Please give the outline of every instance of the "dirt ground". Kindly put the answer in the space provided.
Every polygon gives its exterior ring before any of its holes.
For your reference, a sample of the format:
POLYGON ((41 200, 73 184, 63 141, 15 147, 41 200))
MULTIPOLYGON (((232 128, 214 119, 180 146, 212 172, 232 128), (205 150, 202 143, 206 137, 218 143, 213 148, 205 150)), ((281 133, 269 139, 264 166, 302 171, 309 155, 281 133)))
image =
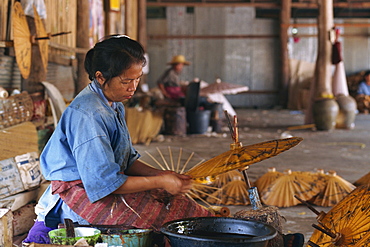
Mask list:
MULTIPOLYGON (((239 125, 239 139, 244 146, 274 139, 292 136, 302 137, 303 141, 297 146, 279 155, 252 165, 248 170, 248 176, 252 182, 265 173, 269 167, 275 167, 277 171, 282 172, 287 169, 294 171, 315 171, 316 169, 335 170, 339 176, 352 183, 369 172, 370 144, 369 132, 370 128, 370 115, 356 114, 355 128, 351 130, 337 129, 330 131, 317 131, 310 129, 288 130, 290 126, 299 126, 304 124, 304 114, 298 111, 280 110, 270 110, 236 109, 239 125)), ((173 152, 173 161, 176 157, 175 152, 181 148, 184 156, 188 157, 194 152, 191 159, 193 164, 189 163, 188 168, 192 165, 202 159, 207 160, 229 150, 229 146, 232 141, 226 123, 221 134, 207 133, 202 135, 172 136, 168 135, 159 137, 148 145, 136 144, 135 148, 142 154, 143 159, 156 166, 156 163, 162 163, 159 152, 163 155, 173 152)), ((316 222, 316 215, 304 205, 292 206, 294 207, 279 208, 280 213, 286 220, 283 224, 283 233, 302 233, 305 237, 305 243, 310 239, 314 229, 311 225, 316 222)), ((228 206, 232 214, 238 211, 251 209, 251 206, 228 206)), ((314 207, 319 211, 329 212, 330 207, 314 207)))

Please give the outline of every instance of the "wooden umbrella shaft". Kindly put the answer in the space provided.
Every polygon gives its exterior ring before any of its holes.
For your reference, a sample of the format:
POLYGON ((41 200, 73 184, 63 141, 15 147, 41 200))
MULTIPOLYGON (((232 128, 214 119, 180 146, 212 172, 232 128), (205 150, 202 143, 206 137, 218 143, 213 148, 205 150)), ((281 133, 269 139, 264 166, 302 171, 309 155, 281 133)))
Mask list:
POLYGON ((50 39, 50 37, 52 37, 68 34, 72 32, 70 31, 68 32, 62 32, 54 34, 51 34, 47 36, 43 37, 36 37, 35 40, 41 40, 50 39))

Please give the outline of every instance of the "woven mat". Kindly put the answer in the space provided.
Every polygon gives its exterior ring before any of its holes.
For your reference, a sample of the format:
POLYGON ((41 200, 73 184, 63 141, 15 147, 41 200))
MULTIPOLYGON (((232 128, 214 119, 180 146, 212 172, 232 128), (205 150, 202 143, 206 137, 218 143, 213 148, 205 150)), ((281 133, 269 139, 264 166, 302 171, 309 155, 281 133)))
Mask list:
POLYGON ((30 152, 38 152, 38 138, 37 131, 35 125, 31 122, 26 122, 0 130, 0 160, 4 160, 10 158, 23 154, 30 152))

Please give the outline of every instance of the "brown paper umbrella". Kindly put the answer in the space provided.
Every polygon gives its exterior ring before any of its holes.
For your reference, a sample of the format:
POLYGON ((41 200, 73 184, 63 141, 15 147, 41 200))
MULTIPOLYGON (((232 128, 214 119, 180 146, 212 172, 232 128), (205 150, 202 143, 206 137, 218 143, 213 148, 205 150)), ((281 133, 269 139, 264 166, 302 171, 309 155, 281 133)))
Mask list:
POLYGON ((217 80, 213 83, 203 88, 201 88, 200 93, 201 96, 206 96, 210 94, 220 93, 223 94, 227 95, 230 94, 235 94, 247 91, 250 89, 246 86, 244 86, 236 84, 226 82, 222 82, 221 79, 215 79, 217 80))
POLYGON ((308 172, 292 171, 289 169, 283 172, 285 173, 277 179, 269 186, 263 191, 261 191, 261 199, 264 204, 272 206, 283 207, 287 207, 294 206, 300 204, 300 201, 295 198, 295 195, 304 200, 308 200, 312 198, 317 195, 320 191, 320 186, 321 182, 314 173, 308 172))
POLYGON ((284 174, 275 170, 277 169, 274 167, 269 167, 267 173, 264 174, 255 181, 255 184, 261 194, 262 190, 263 191, 278 178, 284 174))
MULTIPOLYGON (((45 72, 47 71, 48 61, 49 39, 40 39, 37 41, 40 50, 42 62, 44 67, 45 72)), ((35 5, 33 6, 34 14, 34 18, 36 30, 36 33, 37 37, 35 38, 43 37, 47 37, 48 35, 45 29, 44 24, 41 19, 37 11, 37 9, 35 5)))
POLYGON ((213 197, 208 197, 206 201, 212 204, 233 205, 249 205, 250 203, 249 195, 246 184, 241 178, 239 178, 228 183, 219 190, 212 194, 213 197), (220 202, 217 201, 213 198, 221 198, 220 202))
POLYGON ((268 141, 247 146, 243 147, 240 142, 234 143, 230 145, 230 150, 217 156, 194 167, 189 170, 185 174, 192 176, 194 179, 199 178, 203 178, 209 176, 216 176, 220 174, 225 173, 232 170, 238 169, 242 169, 253 164, 264 160, 270 158, 290 149, 298 144, 302 141, 302 138, 296 137, 291 137, 293 138, 280 139, 268 141))
POLYGON ((332 208, 328 213, 320 215, 317 220, 319 225, 313 225, 315 229, 308 243, 311 246, 329 247, 342 246, 370 246, 365 242, 369 243, 370 221, 370 184, 359 186, 332 208))
POLYGON ((236 170, 233 170, 216 176, 215 180, 212 184, 212 186, 219 188, 223 187, 223 186, 232 181, 237 180, 243 180, 243 177, 241 173, 236 170))
POLYGON ((318 206, 329 207, 334 206, 346 196, 353 190, 356 188, 355 186, 341 177, 337 175, 335 171, 329 171, 327 176, 326 174, 326 185, 324 189, 316 196, 312 202, 314 204, 318 206))
POLYGON ((15 2, 13 8, 12 20, 13 26, 13 40, 16 59, 21 74, 23 78, 27 79, 29 76, 31 68, 31 36, 27 20, 20 2, 15 2))
POLYGON ((356 186, 360 186, 366 184, 370 184, 370 172, 366 174, 357 180, 353 183, 356 186))

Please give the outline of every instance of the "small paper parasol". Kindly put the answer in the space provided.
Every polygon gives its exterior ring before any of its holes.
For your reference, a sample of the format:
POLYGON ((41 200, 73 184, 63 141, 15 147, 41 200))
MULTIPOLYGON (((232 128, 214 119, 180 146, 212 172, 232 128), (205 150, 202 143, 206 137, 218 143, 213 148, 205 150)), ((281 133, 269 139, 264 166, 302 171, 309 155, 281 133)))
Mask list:
POLYGON ((20 70, 21 75, 26 80, 29 76, 31 68, 31 36, 27 20, 20 2, 15 2, 13 8, 12 20, 13 26, 13 38, 16 61, 20 70))
POLYGON ((249 195, 246 184, 241 178, 232 181, 223 186, 222 189, 212 194, 213 197, 208 197, 206 201, 212 204, 234 205, 248 205, 250 204, 249 195), (217 201, 213 198, 221 198, 220 202, 217 201))
POLYGON ((370 184, 370 172, 366 174, 357 180, 353 183, 356 186, 360 186, 366 184, 370 184))
POLYGON ((206 96, 210 94, 220 93, 223 94, 227 95, 228 94, 236 94, 247 91, 250 89, 246 86, 244 86, 236 84, 226 82, 222 82, 221 79, 217 78, 215 82, 203 88, 201 88, 200 93, 201 96, 206 96))
POLYGON ((255 181, 255 184, 259 191, 261 192, 263 191, 278 178, 284 174, 275 170, 277 169, 274 167, 269 167, 267 173, 264 174, 255 181))
POLYGON ((370 185, 369 184, 358 187, 331 209, 328 213, 320 214, 317 220, 320 225, 312 225, 316 229, 307 244, 311 246, 329 247, 340 246, 368 246, 370 230, 369 226, 370 224, 370 185))
POLYGON ((316 175, 310 172, 303 172, 297 171, 293 172, 289 169, 283 172, 285 173, 277 179, 271 185, 261 192, 261 201, 267 205, 281 207, 287 207, 294 206, 300 204, 300 201, 293 196, 298 196, 304 200, 308 200, 312 198, 317 195, 320 191, 320 186, 321 182, 316 175))
MULTIPOLYGON (((41 55, 41 57, 45 72, 47 71, 48 61, 48 53, 49 39, 39 39, 38 42, 39 47, 41 55)), ((37 11, 37 9, 35 5, 33 6, 34 14, 34 18, 36 30, 36 33, 37 37, 47 37, 48 35, 45 29, 44 24, 41 19, 37 11)))
POLYGON ((240 178, 243 179, 243 177, 241 173, 236 170, 233 170, 216 176, 215 180, 212 184, 212 186, 219 188, 223 187, 224 186, 228 183, 232 181, 240 179, 240 178))
POLYGON ((337 175, 335 171, 331 171, 327 172, 329 173, 326 177, 326 185, 324 189, 316 196, 315 197, 312 203, 318 206, 329 207, 334 206, 346 196, 353 190, 356 188, 355 186, 341 177, 337 175))
POLYGON ((302 141, 302 138, 296 137, 291 137, 293 138, 280 139, 268 141, 243 147, 240 142, 232 143, 230 150, 217 156, 194 167, 184 174, 189 175, 194 179, 199 178, 203 178, 209 176, 216 176, 229 171, 237 169, 242 169, 248 166, 272 157, 290 149, 298 144, 302 141))

